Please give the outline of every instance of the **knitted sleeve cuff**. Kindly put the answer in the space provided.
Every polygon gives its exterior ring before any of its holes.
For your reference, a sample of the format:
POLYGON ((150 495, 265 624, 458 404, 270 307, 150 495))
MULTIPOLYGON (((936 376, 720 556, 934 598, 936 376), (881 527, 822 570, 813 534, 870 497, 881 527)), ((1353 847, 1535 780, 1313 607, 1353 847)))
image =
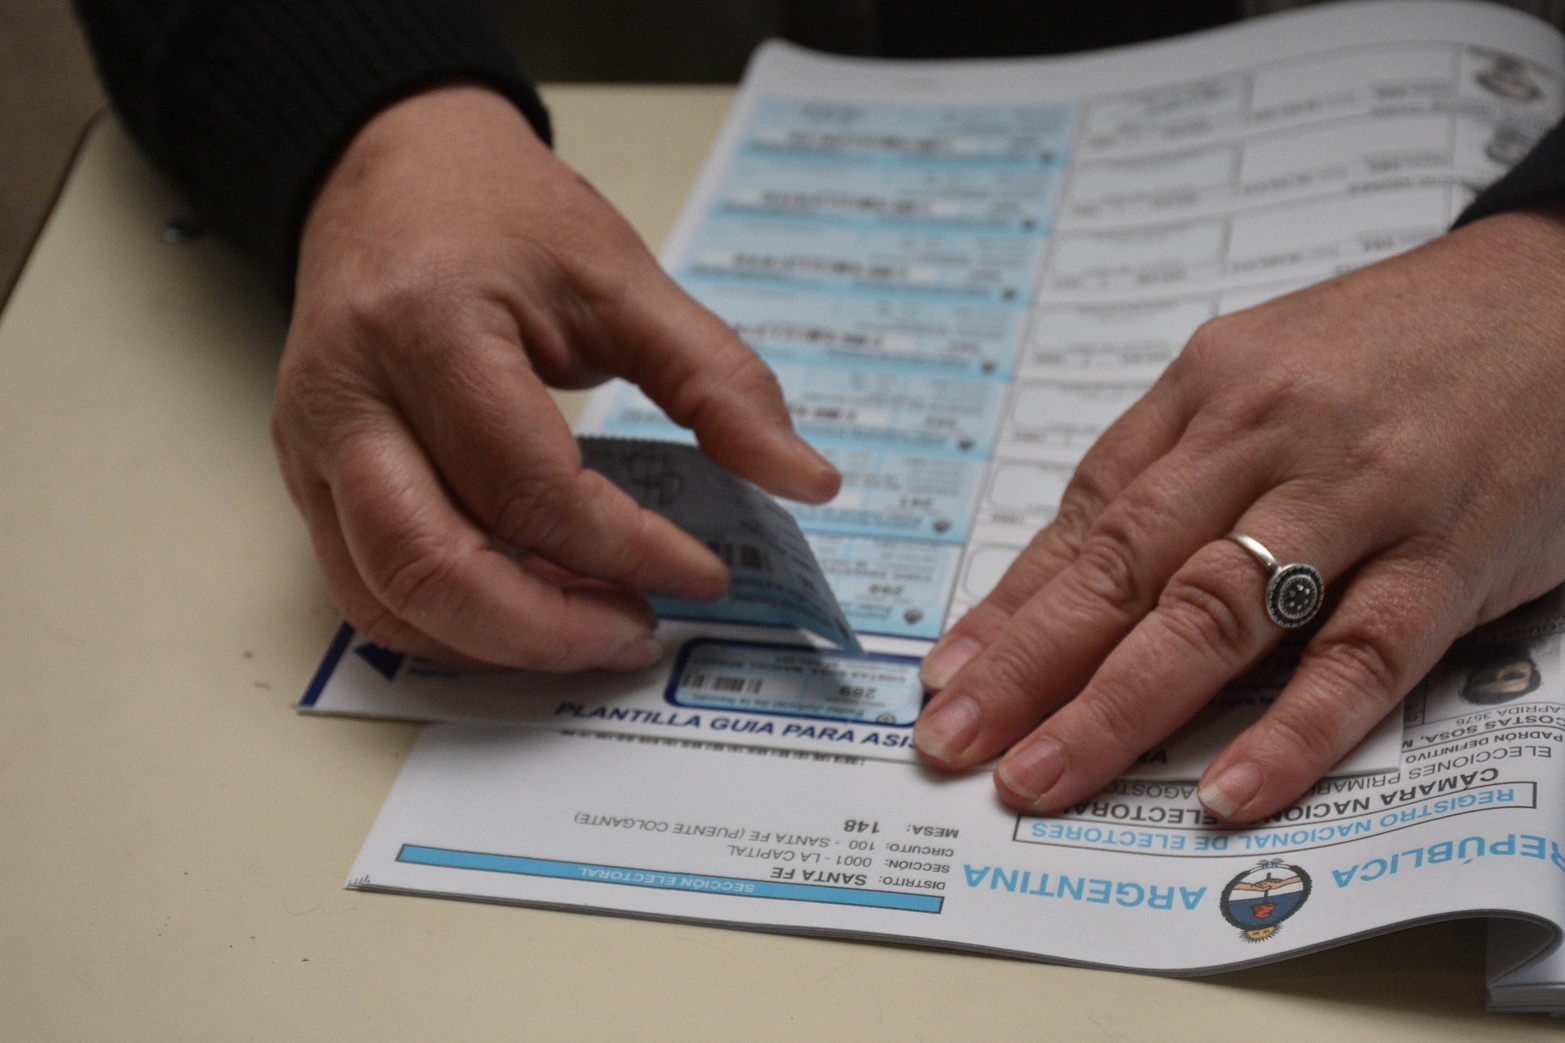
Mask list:
POLYGON ((547 142, 550 132, 545 109, 480 5, 458 0, 256 0, 207 6, 208 14, 180 28, 187 38, 171 42, 189 58, 163 69, 160 138, 178 181, 207 220, 259 256, 286 297, 290 296, 301 226, 318 187, 356 130, 385 105, 434 83, 464 78, 484 83, 508 97, 547 142))

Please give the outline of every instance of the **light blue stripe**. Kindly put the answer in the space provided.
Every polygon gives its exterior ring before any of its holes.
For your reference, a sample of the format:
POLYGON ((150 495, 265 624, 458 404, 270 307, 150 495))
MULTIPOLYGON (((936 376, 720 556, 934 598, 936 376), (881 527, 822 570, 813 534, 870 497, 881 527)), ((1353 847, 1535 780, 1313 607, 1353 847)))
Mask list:
POLYGON ((938 896, 706 875, 590 864, 456 850, 407 844, 400 850, 397 861, 423 865, 509 873, 519 875, 718 894, 938 913, 944 900, 938 896))

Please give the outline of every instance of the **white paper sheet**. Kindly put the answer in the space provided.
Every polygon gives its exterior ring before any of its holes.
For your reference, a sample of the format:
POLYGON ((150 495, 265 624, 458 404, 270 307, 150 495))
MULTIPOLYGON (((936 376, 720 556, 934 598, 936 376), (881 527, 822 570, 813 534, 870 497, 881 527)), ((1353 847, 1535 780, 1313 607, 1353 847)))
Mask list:
MULTIPOLYGON (((836 502, 794 511, 867 652, 855 659, 795 633, 703 622, 666 624, 667 659, 643 677, 469 676, 387 658, 341 634, 307 702, 315 709, 440 719, 523 720, 576 732, 438 726, 422 740, 354 869, 353 885, 807 931, 905 939, 1173 973, 1195 973, 1272 959, 1434 917, 1493 914, 1527 926, 1496 933, 1495 997, 1557 1005, 1547 964, 1503 980, 1557 941, 1564 908, 1560 760, 1565 721, 1558 594, 1460 644, 1350 767, 1361 774, 1324 780, 1298 806, 1251 830, 1216 830, 1188 783, 1244 715, 1262 712, 1285 674, 1287 652, 1220 698, 1220 706, 1103 795, 1051 820, 1019 817, 999 807, 982 775, 944 780, 906 762, 919 656, 939 630, 979 600, 1042 523, 1081 452, 1150 383, 1202 321, 1408 248, 1441 232, 1478 188, 1502 172, 1509 141, 1535 138, 1565 110, 1565 48, 1558 34, 1516 13, 1481 4, 1388 2, 1317 8, 1183 39, 1093 55, 1033 61, 882 63, 821 57, 776 44, 761 51, 664 257, 671 271, 776 365, 799 424, 848 476, 836 502)), ((620 384, 591 401, 584 429, 619 436, 681 438, 636 390, 620 384)))

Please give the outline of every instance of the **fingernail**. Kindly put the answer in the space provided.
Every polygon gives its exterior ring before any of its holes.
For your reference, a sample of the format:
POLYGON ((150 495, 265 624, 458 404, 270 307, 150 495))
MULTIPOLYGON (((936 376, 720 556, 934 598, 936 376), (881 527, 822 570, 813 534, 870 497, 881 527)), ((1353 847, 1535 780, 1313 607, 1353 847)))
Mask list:
POLYGON ((626 671, 642 669, 651 665, 661 659, 663 652, 661 645, 652 637, 637 637, 600 662, 599 669, 626 671))
POLYGON ((1064 772, 1066 760, 1063 748, 1057 740, 1044 736, 1014 749, 1001 761, 996 770, 998 778, 1006 788, 1029 803, 1036 804, 1058 781, 1064 772))
POLYGON ((1262 775, 1257 765, 1252 762, 1244 761, 1228 767, 1214 781, 1201 784, 1197 793, 1199 801, 1220 818, 1231 818, 1255 796, 1262 784, 1262 775))
POLYGON ((799 469, 808 473, 799 479, 788 482, 788 487, 783 493, 787 498, 809 503, 823 502, 834 496, 840 487, 841 476, 834 465, 795 432, 784 432, 784 445, 788 453, 794 457, 799 469))
POLYGON ((936 761, 949 762, 956 760, 976 738, 979 728, 979 716, 977 706, 965 696, 958 696, 939 705, 935 710, 920 717, 914 728, 913 743, 918 750, 936 761))
POLYGON ((952 678, 981 651, 981 646, 973 639, 963 636, 957 636, 937 644, 926 657, 920 669, 920 681, 927 690, 938 692, 949 684, 952 678))

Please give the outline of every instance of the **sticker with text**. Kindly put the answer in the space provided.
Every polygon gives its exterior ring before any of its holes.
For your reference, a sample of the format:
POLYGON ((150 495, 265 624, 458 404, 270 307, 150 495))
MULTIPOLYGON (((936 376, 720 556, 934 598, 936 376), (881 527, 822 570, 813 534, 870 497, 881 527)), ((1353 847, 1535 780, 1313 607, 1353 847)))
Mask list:
POLYGON ((911 727, 923 705, 924 693, 918 677, 918 658, 883 654, 851 655, 809 647, 699 639, 685 644, 665 695, 670 703, 684 707, 778 714, 911 727))

